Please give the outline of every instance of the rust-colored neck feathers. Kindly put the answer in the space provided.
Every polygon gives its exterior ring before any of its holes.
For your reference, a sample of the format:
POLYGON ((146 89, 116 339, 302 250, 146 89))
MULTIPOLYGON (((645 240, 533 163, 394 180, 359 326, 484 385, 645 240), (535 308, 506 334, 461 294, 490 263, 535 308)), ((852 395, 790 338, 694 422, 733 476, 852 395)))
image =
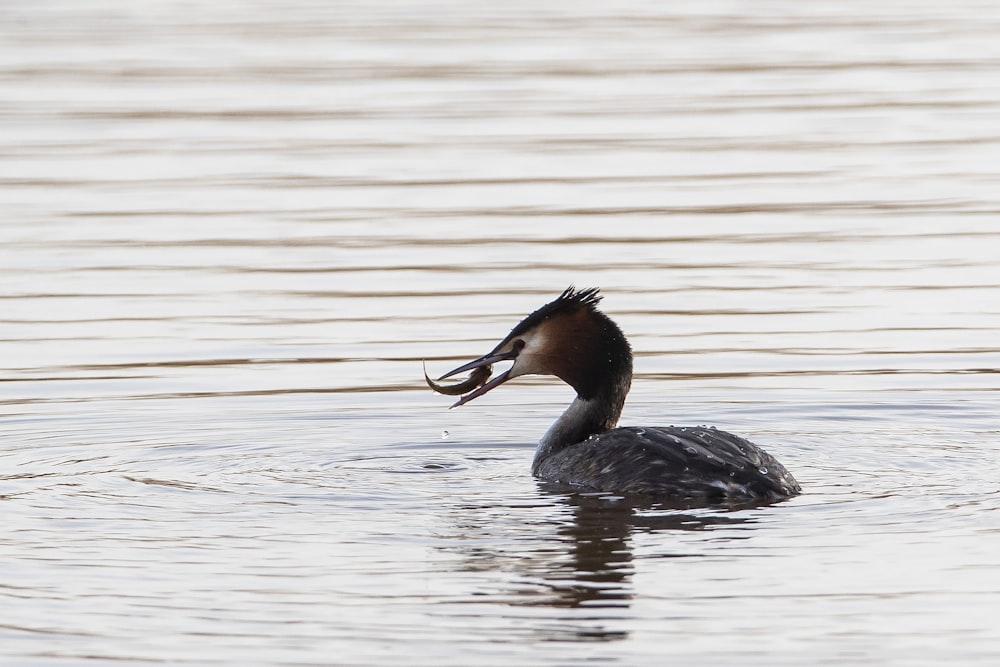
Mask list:
POLYGON ((546 344, 542 353, 549 372, 558 377, 575 389, 580 398, 590 400, 609 393, 614 394, 622 390, 627 392, 631 381, 631 352, 626 339, 618 327, 605 315, 591 306, 577 305, 561 312, 541 325, 546 344))

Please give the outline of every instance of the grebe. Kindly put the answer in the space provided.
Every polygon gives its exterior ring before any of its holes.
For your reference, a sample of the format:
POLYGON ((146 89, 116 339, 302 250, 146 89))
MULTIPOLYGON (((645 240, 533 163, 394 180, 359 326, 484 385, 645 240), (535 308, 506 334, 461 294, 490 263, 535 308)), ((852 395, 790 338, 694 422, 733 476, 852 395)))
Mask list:
POLYGON ((694 505, 771 503, 799 494, 800 486, 790 473, 771 455, 739 436, 707 427, 616 427, 632 380, 632 355, 630 346, 620 328, 597 307, 602 297, 596 288, 576 290, 572 285, 557 298, 524 318, 490 353, 440 376, 439 381, 472 370, 470 378, 456 385, 441 385, 424 376, 433 390, 454 395, 471 389, 451 407, 461 406, 516 377, 529 374, 554 375, 571 386, 578 395, 540 440, 531 471, 538 478, 603 492, 694 505), (514 361, 510 368, 489 381, 493 363, 514 361))

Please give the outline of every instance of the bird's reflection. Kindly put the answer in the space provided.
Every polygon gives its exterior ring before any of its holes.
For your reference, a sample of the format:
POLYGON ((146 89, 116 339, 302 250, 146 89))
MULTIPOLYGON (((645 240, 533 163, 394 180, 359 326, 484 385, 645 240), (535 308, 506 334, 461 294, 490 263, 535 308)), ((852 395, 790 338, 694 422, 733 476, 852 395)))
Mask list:
MULTIPOLYGON (((625 638, 628 633, 614 627, 635 596, 632 580, 635 571, 633 539, 637 533, 705 530, 714 526, 746 524, 754 519, 741 513, 712 510, 694 510, 637 503, 623 498, 597 494, 585 494, 550 482, 539 482, 539 504, 461 506, 457 518, 462 539, 449 543, 465 556, 464 568, 470 571, 503 573, 501 585, 486 593, 493 601, 519 607, 540 606, 568 609, 585 608, 595 612, 587 616, 590 623, 557 629, 561 640, 590 641, 611 641, 625 638)), ((694 554, 679 552, 660 557, 688 557, 694 554)))
POLYGON ((541 603, 557 606, 627 606, 633 595, 631 579, 634 572, 632 538, 635 532, 672 531, 697 531, 713 525, 746 523, 748 519, 732 514, 710 513, 697 514, 662 505, 647 505, 604 494, 586 494, 572 491, 559 484, 539 482, 540 490, 571 508, 573 520, 560 524, 558 534, 567 538, 569 561, 556 572, 561 576, 548 578, 554 598, 541 603), (571 581, 563 580, 568 573, 571 581))

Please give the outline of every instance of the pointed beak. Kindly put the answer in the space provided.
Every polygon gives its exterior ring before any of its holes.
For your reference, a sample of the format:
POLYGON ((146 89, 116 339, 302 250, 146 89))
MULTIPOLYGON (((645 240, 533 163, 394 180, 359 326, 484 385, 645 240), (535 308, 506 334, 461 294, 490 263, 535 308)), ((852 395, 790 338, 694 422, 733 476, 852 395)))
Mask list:
MULTIPOLYGON (((461 373, 492 365, 498 362, 516 359, 518 352, 513 349, 507 352, 501 353, 493 352, 454 369, 438 378, 438 382, 461 373)), ((510 368, 488 382, 462 397, 449 408, 461 406, 499 386, 510 379, 510 368)))

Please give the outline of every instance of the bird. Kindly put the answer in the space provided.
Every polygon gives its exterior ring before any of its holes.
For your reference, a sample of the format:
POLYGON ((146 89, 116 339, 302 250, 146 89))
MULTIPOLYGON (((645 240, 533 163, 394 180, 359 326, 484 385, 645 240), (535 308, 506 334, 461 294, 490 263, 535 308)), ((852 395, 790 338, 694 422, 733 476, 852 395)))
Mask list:
POLYGON ((720 505, 763 505, 781 501, 800 494, 802 488, 789 471, 770 454, 746 439, 714 427, 644 426, 617 427, 632 380, 633 358, 630 344, 618 325, 597 307, 603 298, 598 288, 577 289, 571 285, 556 298, 525 317, 489 353, 447 372, 434 381, 425 375, 426 384, 439 393, 454 395, 467 391, 452 407, 463 405, 522 375, 553 375, 572 387, 577 396, 539 441, 530 470, 536 478, 576 489, 682 505, 686 507, 720 505), (455 385, 442 384, 443 380, 471 371, 469 378, 455 385), (507 370, 491 378, 493 364, 513 362, 507 370))

